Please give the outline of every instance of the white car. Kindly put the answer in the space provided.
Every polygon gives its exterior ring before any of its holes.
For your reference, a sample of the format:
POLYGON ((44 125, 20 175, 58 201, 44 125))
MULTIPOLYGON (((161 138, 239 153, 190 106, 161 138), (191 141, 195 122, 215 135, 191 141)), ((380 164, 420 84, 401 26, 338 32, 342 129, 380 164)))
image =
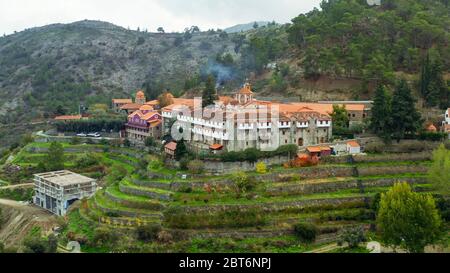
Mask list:
POLYGON ((101 134, 97 133, 91 133, 87 135, 90 137, 95 137, 96 138, 101 137, 101 134))
POLYGON ((87 137, 87 134, 83 133, 79 133, 81 134, 78 134, 75 136, 80 137, 87 137))

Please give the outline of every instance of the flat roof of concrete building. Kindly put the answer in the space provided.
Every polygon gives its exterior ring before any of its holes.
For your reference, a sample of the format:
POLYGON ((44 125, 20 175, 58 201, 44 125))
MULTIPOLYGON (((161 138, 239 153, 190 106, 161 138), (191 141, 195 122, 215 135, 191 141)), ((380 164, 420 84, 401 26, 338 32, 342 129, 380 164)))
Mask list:
POLYGON ((96 180, 76 173, 70 172, 72 171, 62 170, 64 171, 59 171, 37 174, 35 174, 35 177, 39 178, 58 185, 65 186, 80 184, 95 182, 96 180))

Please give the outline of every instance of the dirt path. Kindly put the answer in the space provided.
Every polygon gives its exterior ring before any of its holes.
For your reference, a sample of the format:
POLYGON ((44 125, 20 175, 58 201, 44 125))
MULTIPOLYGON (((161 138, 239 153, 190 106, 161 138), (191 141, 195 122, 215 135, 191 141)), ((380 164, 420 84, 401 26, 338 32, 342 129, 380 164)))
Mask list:
POLYGON ((6 247, 20 246, 23 240, 33 227, 40 227, 44 234, 48 234, 52 232, 53 228, 59 226, 57 217, 44 210, 37 207, 20 202, 10 200, 0 199, 0 207, 2 210, 2 215, 5 220, 0 230, 0 240, 4 243, 6 247))
POLYGON ((333 244, 327 245, 304 253, 327 253, 334 250, 342 248, 335 243, 333 244))
POLYGON ((34 186, 34 183, 27 183, 25 184, 20 184, 14 185, 2 186, 1 185, 0 190, 15 189, 20 188, 30 188, 34 186))

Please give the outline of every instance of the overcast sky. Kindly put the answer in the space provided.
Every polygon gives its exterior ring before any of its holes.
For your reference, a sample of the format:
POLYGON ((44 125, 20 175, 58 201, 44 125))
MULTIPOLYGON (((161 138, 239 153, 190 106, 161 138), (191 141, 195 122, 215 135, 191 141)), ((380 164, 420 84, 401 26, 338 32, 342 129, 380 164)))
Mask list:
POLYGON ((106 21, 125 27, 147 29, 155 32, 157 27, 162 26, 168 31, 181 31, 188 26, 196 25, 205 30, 211 28, 225 28, 241 23, 246 23, 254 21, 270 21, 274 20, 280 23, 286 23, 299 14, 307 12, 318 6, 321 0, 0 0, 0 34, 9 34, 15 31, 19 31, 29 28, 55 23, 68 23, 85 19, 106 21))

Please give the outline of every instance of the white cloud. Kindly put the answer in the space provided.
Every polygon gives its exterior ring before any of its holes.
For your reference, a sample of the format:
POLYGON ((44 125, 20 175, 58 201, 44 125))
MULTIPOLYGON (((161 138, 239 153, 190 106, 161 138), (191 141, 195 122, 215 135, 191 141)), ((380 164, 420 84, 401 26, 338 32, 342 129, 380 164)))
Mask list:
POLYGON ((202 29, 215 28, 225 28, 236 24, 262 20, 275 20, 282 23, 288 22, 298 14, 309 11, 314 7, 319 5, 320 0, 189 0, 131 0, 127 1, 119 0, 16 0, 0 0, 0 33, 10 33, 28 28, 55 23, 68 23, 86 19, 107 21, 125 27, 147 29, 154 32, 158 26, 162 26, 168 31, 182 31, 186 26, 197 25, 202 29))

